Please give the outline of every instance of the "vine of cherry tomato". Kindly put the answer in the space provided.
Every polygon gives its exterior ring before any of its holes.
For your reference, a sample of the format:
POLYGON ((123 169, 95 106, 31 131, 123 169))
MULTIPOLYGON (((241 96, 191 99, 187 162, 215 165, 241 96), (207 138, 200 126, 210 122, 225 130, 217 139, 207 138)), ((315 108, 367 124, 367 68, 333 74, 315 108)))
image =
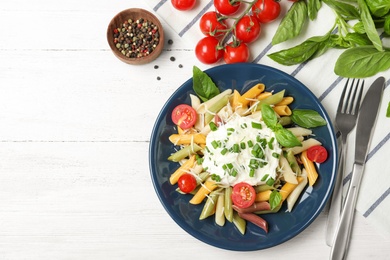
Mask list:
MULTIPOLYGON (((198 41, 195 48, 195 54, 199 61, 206 64, 213 64, 218 62, 223 59, 227 63, 248 62, 250 58, 250 44, 261 38, 262 24, 270 23, 278 18, 281 12, 280 0, 252 0, 247 1, 241 0, 213 0, 215 11, 210 11, 203 14, 199 21, 199 27, 201 32, 206 36, 198 41), (232 42, 227 40, 232 35, 232 42)), ((195 6, 197 0, 171 0, 173 6, 179 10, 189 10, 195 6)), ((298 0, 288 0, 291 1, 300 1, 298 0)))

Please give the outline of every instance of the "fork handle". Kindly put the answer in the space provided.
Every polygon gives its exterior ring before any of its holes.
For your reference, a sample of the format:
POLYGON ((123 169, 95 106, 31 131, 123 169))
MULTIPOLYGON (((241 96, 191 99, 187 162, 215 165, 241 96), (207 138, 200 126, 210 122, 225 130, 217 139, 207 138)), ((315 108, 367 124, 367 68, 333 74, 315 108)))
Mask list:
POLYGON ((338 224, 334 241, 331 251, 330 260, 342 260, 346 259, 347 254, 349 246, 350 238, 353 225, 354 216, 358 193, 361 181, 362 174, 364 169, 364 165, 354 163, 353 168, 351 181, 346 197, 340 220, 338 224))
POLYGON ((342 210, 343 202, 343 181, 346 156, 347 146, 346 137, 342 136, 342 142, 340 146, 339 163, 338 171, 335 182, 330 204, 327 221, 326 236, 326 244, 331 247, 333 244, 335 234, 342 210))

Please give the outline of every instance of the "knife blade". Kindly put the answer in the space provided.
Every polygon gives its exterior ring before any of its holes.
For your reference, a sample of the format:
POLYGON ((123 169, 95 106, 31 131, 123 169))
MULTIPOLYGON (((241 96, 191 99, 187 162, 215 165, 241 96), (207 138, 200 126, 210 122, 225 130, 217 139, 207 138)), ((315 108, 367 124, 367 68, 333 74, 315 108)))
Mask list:
POLYGON ((349 246, 350 237, 352 229, 356 203, 361 181, 363 175, 366 158, 371 138, 377 117, 385 84, 385 79, 380 77, 375 80, 368 90, 363 100, 360 110, 356 127, 356 135, 355 156, 350 184, 346 196, 343 209, 340 218, 336 231, 333 245, 331 249, 330 260, 340 260, 346 258, 349 246))

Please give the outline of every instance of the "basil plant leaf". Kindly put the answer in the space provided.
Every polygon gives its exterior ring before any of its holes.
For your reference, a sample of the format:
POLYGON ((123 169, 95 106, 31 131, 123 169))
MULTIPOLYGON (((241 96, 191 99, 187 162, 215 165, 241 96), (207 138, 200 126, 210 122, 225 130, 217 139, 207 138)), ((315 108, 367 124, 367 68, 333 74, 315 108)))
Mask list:
POLYGON ((360 15, 362 23, 363 21, 364 28, 368 37, 378 51, 383 51, 383 48, 381 40, 378 33, 376 29, 376 27, 370 12, 365 0, 358 0, 358 4, 360 11, 360 15))
POLYGON ((212 80, 205 72, 201 71, 198 67, 194 66, 193 69, 193 89, 200 99, 205 102, 206 101, 214 97, 220 93, 220 91, 213 81, 212 80))
POLYGON ((275 132, 275 136, 277 140, 281 146, 289 148, 298 146, 302 146, 302 144, 294 134, 289 130, 282 127, 279 127, 275 132))
POLYGON ((308 109, 294 109, 292 112, 291 118, 294 123, 302 127, 307 128, 312 128, 326 125, 327 124, 325 120, 317 111, 308 109))
POLYGON ((388 35, 390 35, 390 14, 385 18, 384 29, 385 33, 388 35))
POLYGON ((390 118, 390 102, 389 102, 387 107, 386 116, 386 117, 390 118))
POLYGON ((336 74, 343 77, 360 78, 369 77, 373 76, 379 72, 388 70, 390 67, 390 51, 378 51, 375 47, 371 46, 360 46, 354 48, 348 49, 341 54, 336 62, 334 70, 336 74))
POLYGON ((280 193, 276 190, 273 190, 270 195, 270 199, 269 199, 271 210, 272 210, 279 206, 279 205, 282 201, 282 197, 280 193))
POLYGON ((322 54, 330 47, 331 41, 329 41, 329 33, 323 36, 315 36, 308 39, 302 43, 298 45, 291 48, 272 53, 268 55, 271 59, 283 65, 294 65, 299 64, 313 58, 318 57, 317 52, 320 50, 318 54, 322 54))
POLYGON ((318 11, 319 11, 322 5, 320 0, 308 0, 307 3, 308 15, 311 21, 315 20, 317 17, 318 11))
POLYGON ((269 104, 264 103, 264 104, 261 105, 262 118, 267 127, 275 131, 276 126, 278 121, 277 116, 275 112, 269 104))
POLYGON ((390 11, 390 1, 386 0, 368 0, 370 1, 366 1, 367 5, 368 6, 370 11, 374 16, 378 17, 382 17, 389 13, 390 11))
POLYGON ((305 1, 297 1, 299 2, 294 2, 290 8, 285 16, 284 16, 277 29, 272 40, 272 44, 275 45, 293 38, 299 35, 304 25, 307 20, 308 15, 307 6, 305 1))
POLYGON ((337 13, 347 20, 352 20, 359 19, 360 17, 360 15, 358 9, 353 5, 339 1, 333 0, 323 0, 324 3, 330 7, 337 13))

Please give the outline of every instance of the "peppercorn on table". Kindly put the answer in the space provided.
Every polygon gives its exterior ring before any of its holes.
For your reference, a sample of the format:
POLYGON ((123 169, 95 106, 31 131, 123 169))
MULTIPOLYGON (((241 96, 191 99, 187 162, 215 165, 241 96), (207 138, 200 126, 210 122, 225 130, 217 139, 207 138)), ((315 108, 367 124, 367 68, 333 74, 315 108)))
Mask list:
MULTIPOLYGON (((72 0, 59 2, 18 0, 3 2, 0 7, 0 105, 0 259, 147 259, 164 258, 177 259, 255 259, 329 259, 330 248, 324 243, 328 208, 324 209, 311 225, 295 237, 277 246, 263 250, 242 252, 220 249, 201 242, 184 231, 171 219, 158 199, 150 176, 148 158, 149 141, 154 123, 165 102, 179 86, 192 77, 193 65, 205 70, 219 64, 206 65, 198 61, 194 53, 196 39, 200 39, 195 22, 170 6, 170 1, 78 1, 72 0), (131 7, 142 8, 150 11, 160 18, 165 34, 164 48, 160 56, 149 64, 139 65, 125 64, 114 56, 107 43, 106 34, 108 23, 118 12, 131 7)), ((390 259, 390 230, 388 214, 390 205, 388 164, 390 119, 385 117, 390 95, 387 87, 384 93, 377 123, 371 144, 356 212, 348 259, 390 259)), ((260 39, 252 44, 251 61, 277 68, 295 77, 309 88, 318 98, 333 120, 335 116, 337 104, 345 81, 333 72, 334 64, 341 51, 333 49, 317 59, 299 65, 285 66, 275 63, 266 55, 283 48, 290 47, 289 42, 274 46, 270 45, 273 32, 291 4, 287 1, 281 1, 282 12, 277 21, 263 26, 260 39)), ((308 26, 304 37, 294 40, 296 44, 313 35, 322 35, 333 26, 332 11, 323 7, 312 26, 308 26)), ((348 174, 352 169, 354 133, 351 133, 346 168, 348 174)), ((200 1, 196 7, 204 11, 211 7, 212 1, 200 1)), ((386 88, 389 84, 389 71, 377 74, 386 77, 386 88)), ((366 78, 366 90, 377 76, 366 78)), ((196 17, 196 11, 190 11, 189 17, 196 17)))

